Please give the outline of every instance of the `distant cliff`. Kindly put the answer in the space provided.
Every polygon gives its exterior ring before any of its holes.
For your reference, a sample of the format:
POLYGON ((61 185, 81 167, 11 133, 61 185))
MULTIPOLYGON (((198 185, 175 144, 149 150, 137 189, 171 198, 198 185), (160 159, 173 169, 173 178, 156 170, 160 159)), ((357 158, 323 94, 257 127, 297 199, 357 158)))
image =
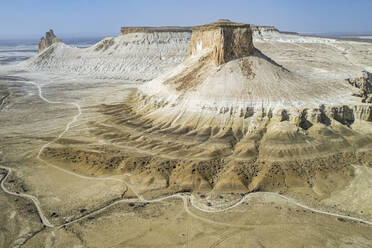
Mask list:
POLYGON ((122 27, 121 30, 121 34, 124 35, 132 33, 146 33, 165 32, 186 32, 191 33, 192 31, 192 27, 188 27, 170 26, 166 26, 162 27, 122 27))
POLYGON ((299 35, 300 34, 296 32, 282 31, 278 30, 275 26, 263 26, 251 25, 251 28, 253 32, 260 35, 260 34, 265 33, 275 32, 283 34, 295 35, 299 35))
POLYGON ((266 32, 281 32, 273 26, 263 26, 251 25, 251 28, 253 32, 259 32, 257 33, 266 32))
MULTIPOLYGON (((124 35, 132 33, 147 33, 166 32, 184 32, 189 33, 191 34, 193 27, 170 26, 158 27, 157 27, 132 26, 134 27, 122 27, 121 30, 121 34, 124 35)), ((251 25, 252 32, 257 35, 261 35, 265 33, 274 33, 274 32, 278 33, 294 35, 299 35, 299 33, 295 32, 279 31, 276 27, 272 26, 265 26, 251 25)))

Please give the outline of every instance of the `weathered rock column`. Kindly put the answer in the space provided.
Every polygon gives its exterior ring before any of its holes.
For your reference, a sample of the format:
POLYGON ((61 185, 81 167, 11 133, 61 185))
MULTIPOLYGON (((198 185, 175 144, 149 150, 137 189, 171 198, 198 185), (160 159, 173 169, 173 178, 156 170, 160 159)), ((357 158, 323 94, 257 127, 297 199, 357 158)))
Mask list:
POLYGON ((213 53, 213 58, 217 66, 225 63, 231 60, 245 56, 253 55, 254 49, 252 38, 252 32, 250 24, 235 23, 228 20, 220 20, 217 22, 193 28, 190 45, 189 55, 193 55, 204 49, 212 49, 213 53))
POLYGON ((38 45, 38 53, 40 53, 47 48, 53 44, 59 42, 61 42, 61 40, 56 37, 52 29, 51 29, 46 33, 45 37, 42 37, 38 45))

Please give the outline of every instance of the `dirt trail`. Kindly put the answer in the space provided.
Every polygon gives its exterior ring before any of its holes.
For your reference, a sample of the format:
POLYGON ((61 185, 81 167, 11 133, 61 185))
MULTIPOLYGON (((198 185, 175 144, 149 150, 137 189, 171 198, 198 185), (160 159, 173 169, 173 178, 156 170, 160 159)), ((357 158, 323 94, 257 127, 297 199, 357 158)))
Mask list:
POLYGON ((55 101, 50 101, 43 96, 41 87, 36 82, 24 82, 34 85, 38 88, 39 97, 46 102, 52 104, 63 104, 72 105, 77 108, 78 112, 71 121, 67 123, 65 129, 53 140, 43 145, 38 152, 37 159, 49 166, 68 174, 74 176, 87 180, 110 180, 124 183, 130 190, 134 192, 138 199, 121 199, 76 219, 58 226, 56 226, 49 221, 42 211, 39 200, 34 196, 26 194, 11 192, 4 185, 4 183, 12 172, 11 168, 0 166, 0 168, 5 169, 7 172, 6 176, 1 180, 0 186, 5 193, 12 195, 31 199, 37 209, 42 223, 48 227, 57 229, 75 223, 107 209, 117 204, 124 202, 132 202, 153 203, 175 198, 182 199, 184 206, 184 210, 191 216, 205 222, 217 225, 232 227, 246 228, 253 225, 237 225, 226 223, 217 222, 197 215, 190 210, 189 204, 194 208, 200 211, 208 213, 214 213, 225 212, 239 206, 241 204, 256 195, 271 196, 279 198, 288 202, 289 203, 307 210, 320 214, 342 218, 363 223, 372 226, 372 222, 365 220, 344 215, 316 209, 305 205, 296 201, 296 200, 277 193, 269 192, 256 192, 246 195, 240 200, 230 206, 219 209, 201 204, 191 193, 179 193, 154 199, 150 200, 147 200, 135 190, 135 188, 125 180, 111 177, 90 177, 81 175, 71 171, 66 170, 43 160, 40 156, 44 149, 61 138, 70 128, 73 123, 77 121, 82 112, 80 105, 77 103, 70 103, 55 101))
POLYGON ((15 196, 26 198, 32 200, 32 201, 37 209, 38 213, 42 223, 46 226, 49 227, 54 227, 54 225, 46 218, 41 209, 39 200, 34 196, 27 194, 20 193, 16 192, 12 192, 7 189, 4 185, 4 183, 7 179, 12 171, 11 168, 0 166, 1 169, 3 169, 7 170, 7 173, 5 177, 1 180, 1 185, 0 183, 1 189, 6 193, 15 196))

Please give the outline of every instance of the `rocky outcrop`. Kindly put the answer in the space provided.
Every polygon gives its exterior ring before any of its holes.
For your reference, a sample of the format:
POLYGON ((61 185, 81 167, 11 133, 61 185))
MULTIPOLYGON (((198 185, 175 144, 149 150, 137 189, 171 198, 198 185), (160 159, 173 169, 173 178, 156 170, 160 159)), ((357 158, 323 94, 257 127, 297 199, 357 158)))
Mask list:
POLYGON ((254 54, 254 48, 252 38, 252 31, 249 24, 235 23, 224 19, 217 22, 193 28, 190 45, 189 54, 192 55, 196 54, 200 51, 206 49, 210 49, 213 51, 212 58, 215 62, 216 65, 220 65, 228 62, 228 61, 250 55, 254 54))
POLYGON ((40 53, 47 48, 53 44, 59 42, 61 42, 61 40, 56 37, 53 30, 51 28, 46 34, 44 38, 43 36, 40 40, 38 47, 38 53, 40 53))
POLYGON ((359 89, 359 92, 355 94, 354 95, 362 98, 362 102, 365 103, 372 103, 372 73, 365 71, 364 70, 362 77, 351 79, 351 78, 346 80, 350 83, 349 84, 359 89))
POLYGON ((263 26, 251 25, 251 28, 253 32, 261 35, 263 33, 274 32, 278 32, 278 33, 280 32, 276 27, 272 26, 263 26))
POLYGON ((251 25, 251 28, 255 36, 256 35, 261 35, 267 33, 265 34, 276 33, 292 35, 301 35, 297 32, 285 31, 278 30, 275 26, 263 26, 251 25))

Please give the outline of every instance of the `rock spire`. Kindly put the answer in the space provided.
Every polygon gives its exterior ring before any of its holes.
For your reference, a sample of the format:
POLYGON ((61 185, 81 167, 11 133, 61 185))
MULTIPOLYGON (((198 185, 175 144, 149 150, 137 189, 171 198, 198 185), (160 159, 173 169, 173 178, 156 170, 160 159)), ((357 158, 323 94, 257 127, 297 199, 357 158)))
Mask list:
POLYGON ((56 37, 53 30, 51 29, 47 32, 46 33, 44 38, 43 36, 40 40, 38 47, 38 53, 40 53, 47 48, 53 44, 59 42, 61 42, 61 40, 56 37))

